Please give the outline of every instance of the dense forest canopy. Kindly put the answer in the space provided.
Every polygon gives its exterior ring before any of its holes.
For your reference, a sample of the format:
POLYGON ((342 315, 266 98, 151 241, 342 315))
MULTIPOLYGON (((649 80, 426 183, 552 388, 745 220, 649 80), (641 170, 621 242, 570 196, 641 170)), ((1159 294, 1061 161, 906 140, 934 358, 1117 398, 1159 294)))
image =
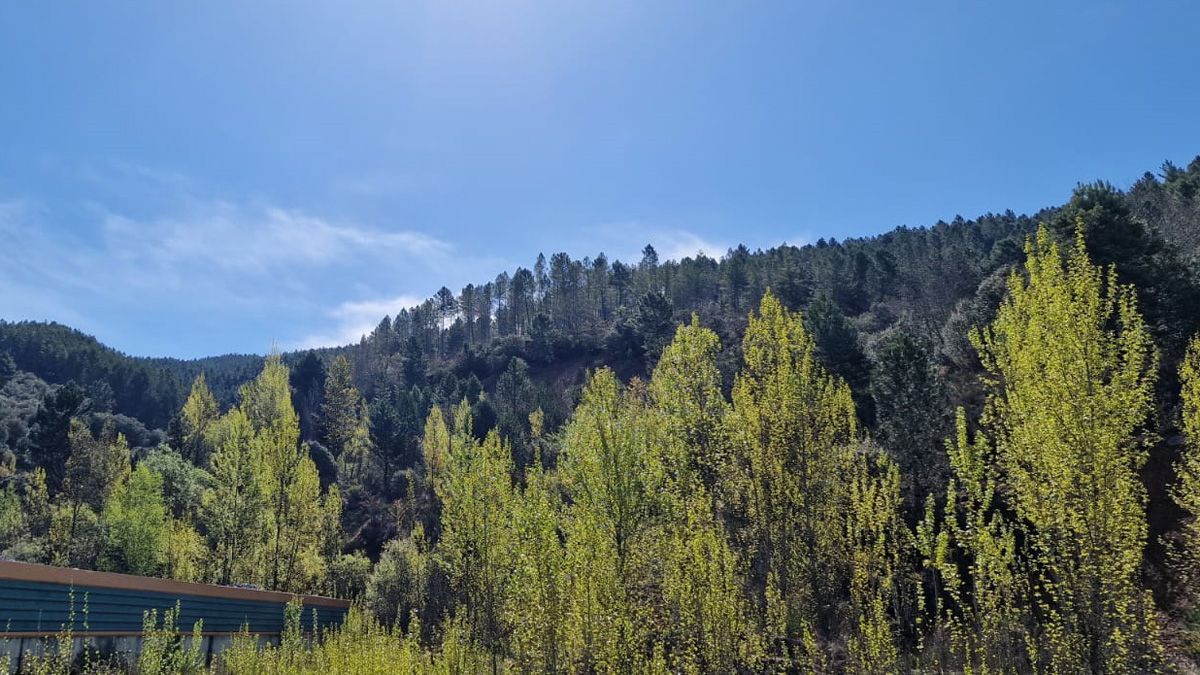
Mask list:
MULTIPOLYGON (((1079 185, 1067 203, 1030 216, 991 214, 871 237, 662 261, 650 246, 633 262, 555 254, 388 316, 356 345, 267 356, 233 355, 190 361, 129 357, 61 324, 0 322, 0 549, 13 559, 358 598, 371 615, 355 615, 342 638, 450 669, 562 672, 969 671, 1131 672, 1192 663, 1200 656, 1200 626, 1196 624, 1200 533, 1200 156, 1184 169, 1169 163, 1123 192, 1104 182, 1079 185)), ((283 658, 234 650, 232 659, 283 658)))

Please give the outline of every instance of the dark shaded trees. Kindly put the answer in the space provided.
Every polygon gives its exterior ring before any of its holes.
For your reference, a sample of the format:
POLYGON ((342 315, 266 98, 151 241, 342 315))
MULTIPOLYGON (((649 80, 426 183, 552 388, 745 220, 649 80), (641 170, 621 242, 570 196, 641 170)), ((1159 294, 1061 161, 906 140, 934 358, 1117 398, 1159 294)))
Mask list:
POLYGON ((949 435, 948 400, 944 385, 936 371, 929 348, 923 340, 899 325, 880 334, 871 345, 871 370, 870 391, 876 415, 875 438, 895 460, 900 470, 905 508, 913 522, 919 517, 927 497, 944 489, 949 468, 943 446, 945 438, 949 435))
POLYGON ((650 363, 656 362, 663 349, 670 340, 674 327, 672 305, 662 293, 652 291, 644 294, 638 302, 634 322, 634 328, 640 340, 643 352, 650 363))
POLYGON ((1187 341, 1200 327, 1200 289, 1194 270, 1186 265, 1178 248, 1166 240, 1156 228, 1135 216, 1125 195, 1108 183, 1096 182, 1077 186, 1068 204, 1049 222, 1057 238, 1065 246, 1071 242, 1077 227, 1082 226, 1088 252, 1095 263, 1102 266, 1116 265, 1119 282, 1136 288, 1140 308, 1156 337, 1175 362, 1181 356, 1187 341))
POLYGON ((54 493, 62 487, 66 474, 67 459, 71 454, 70 432, 72 419, 79 417, 88 411, 88 401, 84 392, 78 385, 70 383, 55 389, 47 394, 32 422, 30 455, 29 459, 32 465, 45 471, 47 487, 54 493))
MULTIPOLYGON (((302 440, 316 439, 319 431, 318 422, 325 387, 326 373, 325 364, 314 351, 308 350, 291 371, 290 382, 299 419, 302 440)), ((390 338, 380 338, 388 340, 383 348, 394 347, 390 338)))

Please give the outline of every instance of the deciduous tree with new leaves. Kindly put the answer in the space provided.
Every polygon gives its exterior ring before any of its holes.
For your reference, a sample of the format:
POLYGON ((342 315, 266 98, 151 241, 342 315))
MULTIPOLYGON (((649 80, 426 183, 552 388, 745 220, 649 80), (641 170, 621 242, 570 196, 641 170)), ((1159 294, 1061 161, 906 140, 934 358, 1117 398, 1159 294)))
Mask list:
POLYGON ((553 475, 546 474, 539 459, 526 472, 524 490, 517 495, 513 505, 512 560, 511 591, 506 595, 505 622, 510 628, 509 643, 515 664, 524 672, 563 672, 568 662, 566 639, 565 552, 559 533, 562 506, 553 475))
POLYGON ((241 388, 239 405, 218 420, 212 432, 216 448, 212 461, 214 485, 205 502, 205 520, 213 553, 209 576, 219 583, 252 582, 274 589, 294 591, 314 590, 323 582, 326 544, 325 530, 333 525, 321 514, 328 509, 327 500, 341 500, 336 490, 322 496, 316 467, 299 441, 299 420, 292 403, 287 369, 276 354, 268 359, 258 377, 241 388))
POLYGON ((968 600, 964 584, 958 607, 969 621, 960 640, 987 649, 966 651, 964 657, 981 669, 1010 645, 995 640, 1023 632, 1030 668, 1061 672, 1132 672, 1152 668, 1161 657, 1153 616, 1153 603, 1140 578, 1146 539, 1145 489, 1138 474, 1146 460, 1146 427, 1152 408, 1157 356, 1131 287, 1118 284, 1115 271, 1091 264, 1080 229, 1073 247, 1064 253, 1044 229, 1027 243, 1025 269, 1010 278, 1007 297, 993 323, 971 335, 986 371, 988 397, 978 433, 970 440, 960 413, 958 440, 950 445, 955 491, 966 491, 964 522, 952 527, 969 561, 973 593, 968 600))
POLYGON ((162 477, 142 465, 106 499, 103 515, 107 530, 107 545, 103 558, 105 568, 126 573, 150 576, 159 574, 166 563, 171 524, 162 495, 162 477))
MULTIPOLYGON (((473 638, 498 656, 508 631, 503 621, 503 611, 508 601, 513 561, 513 490, 511 482, 512 464, 510 449, 493 430, 481 443, 472 435, 470 409, 464 400, 456 407, 444 463, 435 469, 433 484, 442 505, 441 517, 442 527, 438 550, 449 568, 451 581, 462 602, 458 617, 464 620, 473 638)), ((440 409, 434 408, 430 416, 441 416, 440 409)))
POLYGON ((269 357, 260 375, 242 388, 240 404, 252 426, 254 453, 260 458, 267 509, 266 556, 262 579, 265 585, 275 589, 297 591, 312 588, 323 575, 323 559, 320 553, 322 541, 320 483, 315 465, 299 442, 299 418, 292 404, 288 373, 277 354, 269 357))
POLYGON ((891 667, 896 653, 887 612, 893 587, 898 485, 890 459, 861 451, 857 418, 848 386, 828 373, 816 360, 816 345, 799 315, 789 311, 769 292, 763 298, 758 312, 750 317, 743 344, 744 365, 733 387, 733 407, 726 419, 737 469, 738 501, 736 506, 746 521, 740 539, 748 557, 760 619, 776 657, 803 669, 821 668, 827 659, 820 642, 841 634, 850 637, 853 658, 866 670, 891 667))
MULTIPOLYGON (((661 413, 668 432, 683 450, 685 465, 674 470, 679 479, 686 482, 694 477, 705 490, 711 493, 722 487, 730 468, 729 445, 724 419, 728 406, 721 389, 722 379, 716 360, 721 347, 719 338, 713 331, 700 326, 699 317, 693 314, 691 323, 679 328, 672 341, 664 350, 654 370, 649 389, 655 409, 661 413)), ((683 489, 691 489, 695 485, 683 485, 683 489)))
POLYGON ((603 369, 593 374, 566 429, 560 470, 570 504, 565 515, 568 587, 567 636, 573 669, 639 672, 648 667, 647 645, 653 637, 651 621, 654 609, 641 589, 655 578, 654 568, 660 558, 665 533, 666 479, 658 450, 667 440, 663 428, 647 405, 645 386, 637 382, 624 389, 611 370, 603 369))
POLYGON ((214 431, 215 449, 212 457, 213 487, 205 496, 202 509, 211 555, 205 578, 212 583, 227 584, 238 582, 248 583, 259 578, 265 541, 264 531, 268 521, 268 489, 263 459, 254 438, 254 431, 244 411, 236 407, 220 419, 214 431))
POLYGON ((1182 385, 1182 427, 1186 441, 1185 449, 1176 466, 1177 479, 1171 493, 1175 501, 1187 516, 1181 529, 1178 545, 1174 552, 1174 567, 1178 575, 1177 583, 1182 588, 1185 601, 1190 607, 1200 603, 1200 335, 1191 340, 1180 370, 1180 377, 1182 385))
POLYGON ((198 467, 208 466, 212 449, 209 433, 212 424, 220 415, 220 407, 207 385, 206 376, 202 373, 195 378, 189 394, 179 414, 180 435, 178 451, 198 467))
POLYGON ((745 562, 732 548, 722 514, 731 470, 728 438, 723 420, 729 408, 721 392, 721 376, 716 361, 720 348, 719 337, 693 317, 691 324, 680 327, 660 357, 649 386, 650 404, 646 412, 662 426, 662 439, 654 449, 664 469, 664 509, 666 521, 661 584, 660 619, 667 628, 660 638, 666 646, 663 656, 671 670, 689 672, 727 672, 759 665, 761 657, 761 643, 742 589, 745 582, 745 562))

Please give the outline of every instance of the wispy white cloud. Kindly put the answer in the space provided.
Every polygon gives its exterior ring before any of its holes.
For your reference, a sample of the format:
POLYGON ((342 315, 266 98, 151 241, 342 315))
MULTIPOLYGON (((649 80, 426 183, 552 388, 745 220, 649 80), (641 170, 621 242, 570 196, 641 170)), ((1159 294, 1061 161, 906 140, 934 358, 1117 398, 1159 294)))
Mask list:
POLYGON ((659 232, 652 236, 651 243, 655 248, 661 260, 677 260, 702 254, 710 258, 719 259, 727 252, 729 245, 722 243, 718 243, 708 240, 693 232, 677 229, 663 232, 659 232))
POLYGON ((449 245, 435 238, 416 231, 390 231, 333 222, 298 211, 275 207, 253 208, 218 201, 191 204, 186 212, 148 220, 140 220, 113 213, 104 214, 102 228, 111 249, 123 253, 125 258, 147 256, 163 266, 201 263, 239 272, 267 273, 280 266, 317 266, 343 262, 354 257, 405 254, 420 256, 449 252, 449 245))
POLYGON ((606 253, 627 263, 641 260, 643 246, 647 244, 653 246, 661 261, 684 259, 701 253, 710 258, 719 259, 728 251, 729 244, 723 241, 716 241, 689 228, 668 226, 639 220, 630 220, 606 223, 590 228, 581 244, 606 253))
POLYGON ((421 304, 422 299, 414 295, 401 295, 389 298, 351 301, 344 302, 326 313, 335 325, 330 330, 309 334, 291 346, 300 349, 334 346, 356 343, 364 335, 369 333, 377 326, 384 316, 394 316, 401 310, 421 304))
MULTIPOLYGON (((484 281, 512 264, 481 250, 458 250, 429 232, 337 218, 267 201, 218 197, 183 174, 134 164, 109 163, 90 166, 79 178, 104 188, 86 204, 0 198, 0 319, 58 319, 102 337, 140 330, 153 334, 145 353, 159 355, 265 348, 272 337, 288 349, 355 343, 385 316, 415 305, 439 286, 484 281), (190 346, 185 353, 171 342, 181 333, 156 324, 177 319, 186 314, 190 346)), ((662 260, 677 260, 701 254, 718 259, 736 242, 715 238, 701 229, 669 223, 633 220, 597 225, 555 245, 569 246, 575 256, 604 252, 628 262, 638 262, 643 244, 652 243, 662 260)), ((382 190, 396 177, 384 176, 347 189, 382 190)), ((803 244, 808 237, 798 236, 791 243, 803 244)))
POLYGON ((786 244, 800 247, 812 242, 811 237, 806 233, 776 240, 767 240, 714 238, 692 228, 667 225, 651 221, 630 220, 606 223, 590 228, 582 243, 597 250, 603 250, 627 263, 640 261, 643 247, 648 243, 654 247, 661 261, 680 260, 700 254, 718 260, 724 257, 730 249, 743 244, 752 250, 786 244))
POLYGON ((40 209, 26 199, 0 201, 0 318, 11 319, 35 318, 63 321, 85 328, 85 319, 66 299, 61 291, 65 287, 74 293, 82 286, 74 271, 80 268, 81 248, 80 242, 68 238, 61 247, 50 245, 46 232, 36 224, 41 216, 40 209))
POLYGON ((141 180, 142 189, 157 189, 164 196, 151 206, 124 207, 120 198, 92 200, 86 205, 0 199, 0 319, 55 319, 98 334, 126 333, 130 320, 146 326, 184 312, 197 317, 196 323, 233 338, 222 342, 212 335, 211 350, 246 349, 246 333, 267 331, 287 346, 310 346, 354 342, 383 316, 417 301, 401 293, 427 270, 448 268, 457 263, 451 245, 425 232, 329 218, 304 210, 255 201, 242 201, 198 195, 185 177, 135 166, 113 168, 114 181, 124 184, 141 180), (228 322, 244 322, 248 328, 220 331, 228 322))
POLYGON ((195 181, 185 174, 162 167, 121 159, 111 159, 103 162, 84 162, 74 169, 80 178, 111 191, 118 192, 140 191, 146 189, 152 189, 165 192, 169 196, 177 196, 182 193, 195 191, 198 187, 195 181))
POLYGON ((779 243, 798 247, 802 247, 814 242, 813 241, 811 233, 803 232, 784 239, 779 243))

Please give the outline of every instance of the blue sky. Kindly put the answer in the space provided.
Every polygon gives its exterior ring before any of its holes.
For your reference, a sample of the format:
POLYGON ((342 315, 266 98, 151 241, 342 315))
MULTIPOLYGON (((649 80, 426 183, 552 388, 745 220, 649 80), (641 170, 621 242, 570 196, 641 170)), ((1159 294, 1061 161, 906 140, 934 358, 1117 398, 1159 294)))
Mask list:
POLYGON ((8 2, 0 10, 0 319, 53 319, 81 328, 129 354, 189 356, 346 342, 403 304, 532 262, 538 251, 630 257, 649 241, 665 256, 858 235, 1009 208, 1025 212, 1063 201, 1078 180, 1103 178, 1124 186, 1167 158, 1183 164, 1200 152, 1200 79, 1195 52, 1200 6, 1190 2, 655 2, 650 1, 210 2, 8 2))

